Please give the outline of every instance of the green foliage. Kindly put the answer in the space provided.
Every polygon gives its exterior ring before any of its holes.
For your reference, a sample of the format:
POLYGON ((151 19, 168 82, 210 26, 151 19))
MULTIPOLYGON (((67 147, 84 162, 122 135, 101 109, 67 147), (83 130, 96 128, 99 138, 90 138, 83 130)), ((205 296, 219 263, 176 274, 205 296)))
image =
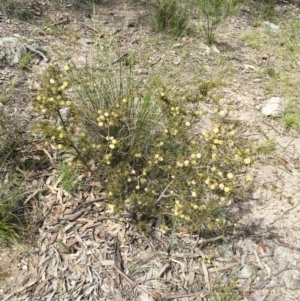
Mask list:
POLYGON ((238 289, 238 281, 236 277, 234 277, 227 283, 221 283, 215 288, 212 300, 215 301, 234 301, 243 300, 243 298, 240 293, 238 289))
POLYGON ((248 45, 253 49, 259 49, 263 46, 263 42, 260 36, 254 32, 244 32, 241 37, 247 44, 248 45))
POLYGON ((0 11, 4 14, 10 17, 17 18, 23 20, 32 20, 34 16, 34 11, 33 9, 34 5, 33 1, 29 1, 9 0, 0 0, 0 11))
POLYGON ((17 209, 21 201, 24 196, 18 189, 18 183, 20 186, 20 180, 17 175, 10 171, 3 180, 4 180, 0 185, 0 230, 0 238, 5 239, 16 244, 18 236, 17 231, 19 229, 20 221, 20 215, 16 214, 17 209))
POLYGON ((211 120, 211 125, 200 134, 198 129, 204 113, 196 108, 190 109, 183 104, 181 100, 170 98, 163 93, 158 97, 149 92, 139 93, 129 78, 124 77, 125 72, 121 69, 119 77, 115 72, 105 71, 101 68, 85 68, 81 69, 65 67, 63 72, 55 63, 46 72, 42 86, 33 102, 34 108, 41 113, 41 118, 33 130, 43 136, 48 144, 57 149, 62 154, 68 154, 68 161, 71 155, 73 160, 69 165, 80 165, 92 171, 94 176, 102 179, 107 193, 108 209, 112 212, 124 213, 136 221, 143 230, 153 218, 160 219, 163 233, 177 226, 185 226, 192 232, 223 231, 225 223, 224 207, 235 200, 235 196, 242 196, 251 184, 251 177, 245 173, 254 158, 249 142, 242 136, 243 130, 239 123, 230 121, 227 117, 233 112, 223 110, 224 100, 215 101, 215 114, 211 120))
POLYGON ((83 182, 79 180, 78 181, 80 171, 78 167, 74 167, 70 166, 64 162, 63 161, 58 163, 58 180, 60 181, 60 185, 64 191, 71 192, 83 187, 83 182))
POLYGON ((253 7, 256 12, 257 15, 257 11, 259 15, 259 19, 268 20, 273 20, 276 15, 275 6, 277 2, 277 0, 268 0, 252 1, 248 1, 248 0, 245 2, 249 3, 251 7, 253 7))
POLYGON ((20 62, 20 64, 21 68, 26 69, 31 62, 32 60, 33 55, 32 54, 29 50, 22 58, 20 62))
POLYGON ((266 155, 271 153, 272 152, 276 149, 276 142, 272 139, 267 139, 263 144, 258 147, 258 151, 261 153, 266 155))
POLYGON ((12 156, 14 149, 14 145, 10 140, 14 138, 9 128, 9 119, 3 116, 3 111, 0 117, 0 155, 1 159, 0 166, 0 238, 16 243, 18 236, 17 231, 20 224, 20 214, 17 213, 20 202, 21 203, 23 196, 22 189, 20 189, 22 181, 19 175, 13 172, 13 163, 12 156))
POLYGON ((152 15, 150 19, 153 30, 157 32, 165 32, 170 33, 175 36, 180 36, 186 31, 188 27, 189 17, 188 2, 184 3, 179 0, 154 0, 154 9, 152 15))
POLYGON ((299 128, 300 124, 300 113, 294 114, 296 113, 288 113, 284 114, 283 118, 284 124, 285 122, 286 127, 292 129, 299 128))
POLYGON ((202 30, 205 32, 206 41, 210 46, 215 40, 215 31, 218 25, 223 22, 229 15, 235 12, 237 7, 236 0, 196 0, 196 4, 204 17, 204 21, 202 24, 202 30))

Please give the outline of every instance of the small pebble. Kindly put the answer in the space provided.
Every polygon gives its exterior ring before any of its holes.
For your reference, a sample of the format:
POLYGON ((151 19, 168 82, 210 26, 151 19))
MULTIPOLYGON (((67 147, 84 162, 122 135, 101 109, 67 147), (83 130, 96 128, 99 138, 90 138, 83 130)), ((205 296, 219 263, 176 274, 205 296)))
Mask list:
POLYGON ((259 83, 263 80, 261 78, 257 78, 252 81, 255 83, 259 83))

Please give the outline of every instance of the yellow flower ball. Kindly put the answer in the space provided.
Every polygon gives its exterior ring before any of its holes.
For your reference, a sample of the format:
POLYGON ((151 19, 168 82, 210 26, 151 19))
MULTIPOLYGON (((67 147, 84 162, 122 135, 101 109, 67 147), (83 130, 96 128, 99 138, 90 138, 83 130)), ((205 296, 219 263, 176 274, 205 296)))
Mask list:
POLYGON ((58 144, 57 147, 58 149, 62 149, 62 144, 58 144))
POLYGON ((244 159, 244 163, 248 165, 249 164, 251 163, 251 159, 249 157, 244 159))
POLYGON ((227 176, 230 180, 231 179, 233 178, 233 174, 232 173, 228 173, 227 176))
POLYGON ((55 84, 55 80, 54 79, 50 79, 49 83, 50 81, 50 84, 55 84))
POLYGON ((179 167, 183 167, 184 164, 181 162, 177 161, 176 165, 179 167))
POLYGON ((247 176, 245 178, 247 182, 251 181, 252 179, 253 178, 249 175, 245 175, 247 176))
POLYGON ((64 68, 65 71, 67 71, 71 68, 67 65, 65 65, 64 68))

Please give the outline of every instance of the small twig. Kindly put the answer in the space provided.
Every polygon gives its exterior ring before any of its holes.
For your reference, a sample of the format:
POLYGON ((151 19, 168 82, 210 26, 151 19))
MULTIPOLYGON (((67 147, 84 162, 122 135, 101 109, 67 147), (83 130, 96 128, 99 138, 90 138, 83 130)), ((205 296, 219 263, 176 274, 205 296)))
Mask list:
POLYGON ((196 241, 195 245, 192 250, 192 252, 194 251, 198 244, 202 244, 200 245, 215 241, 222 239, 224 239, 224 236, 220 236, 208 239, 200 239, 200 235, 199 235, 196 241))
POLYGON ((112 65, 113 63, 113 65, 117 63, 121 60, 129 56, 129 55, 128 51, 127 53, 122 54, 120 57, 113 61, 112 65))
POLYGON ((132 288, 137 288, 137 289, 146 293, 153 297, 154 299, 158 299, 159 297, 155 295, 154 294, 143 287, 137 284, 132 280, 125 274, 115 265, 114 264, 114 268, 116 271, 118 273, 129 283, 132 288))
POLYGON ((164 300, 165 299, 174 299, 181 298, 196 297, 198 296, 199 297, 203 300, 204 297, 208 295, 203 292, 202 293, 198 292, 197 293, 185 294, 172 294, 174 295, 170 294, 165 295, 161 298, 164 300))
POLYGON ((57 26, 70 23, 70 19, 68 18, 66 19, 64 19, 53 24, 56 26, 57 26))
POLYGON ((289 267, 288 263, 284 268, 275 273, 270 276, 261 284, 259 284, 250 288, 252 290, 259 289, 263 289, 267 284, 270 279, 272 279, 272 277, 276 276, 285 271, 290 270, 296 270, 296 268, 289 267))
POLYGON ((291 211, 299 206, 300 202, 298 204, 291 208, 287 210, 279 217, 269 224, 271 224, 272 225, 278 221, 279 220, 290 211, 291 211))
POLYGON ((176 179, 173 179, 165 188, 162 192, 158 198, 155 203, 156 205, 163 197, 167 197, 165 195, 165 193, 170 186, 174 181, 176 179))
POLYGON ((103 38, 104 36, 104 34, 99 32, 98 30, 83 22, 79 22, 82 24, 87 28, 93 31, 98 34, 100 34, 100 36, 98 37, 103 38))
POLYGON ((24 44, 25 48, 26 48, 30 51, 39 55, 43 58, 44 62, 48 62, 49 60, 45 55, 44 53, 27 44, 24 44))
POLYGON ((292 245, 288 243, 277 237, 276 236, 276 240, 282 245, 293 250, 300 252, 300 248, 292 245))

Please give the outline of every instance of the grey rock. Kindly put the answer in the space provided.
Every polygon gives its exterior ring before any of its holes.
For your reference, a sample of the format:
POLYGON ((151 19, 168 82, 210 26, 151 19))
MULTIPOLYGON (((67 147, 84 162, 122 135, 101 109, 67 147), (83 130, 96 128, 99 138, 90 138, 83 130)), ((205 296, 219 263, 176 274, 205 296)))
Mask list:
POLYGON ((300 287, 300 273, 295 267, 295 269, 287 270, 282 273, 282 279, 285 284, 287 288, 292 289, 299 289, 300 287))
POLYGON ((5 65, 12 66, 18 64, 22 58, 26 53, 26 51, 25 44, 21 42, 18 38, 12 37, 2 37, 4 38, 0 38, 0 65, 5 65))
POLYGON ((295 265, 297 264, 297 260, 294 255, 294 254, 289 248, 281 246, 277 247, 274 252, 274 257, 277 258, 280 264, 279 265, 282 269, 285 265, 286 267, 286 263, 290 263, 291 265, 295 265))
POLYGON ((227 243, 223 243, 219 248, 219 252, 222 257, 227 260, 231 260, 233 258, 234 254, 233 249, 233 245, 227 243))
POLYGON ((285 102, 283 98, 279 97, 271 97, 267 102, 267 104, 262 108, 262 112, 265 116, 280 117, 282 116, 284 112, 285 102))
POLYGON ((252 274, 252 269, 250 265, 245 265, 240 272, 240 273, 239 277, 244 278, 250 278, 252 274))
POLYGON ((263 23, 266 30, 274 33, 278 33, 279 31, 279 26, 274 24, 267 21, 263 22, 263 23))
POLYGON ((65 108, 61 108, 59 111, 60 114, 63 120, 66 121, 68 117, 69 112, 69 108, 67 107, 63 107, 65 108))
POLYGON ((257 78, 252 81, 255 83, 259 83, 263 80, 261 78, 257 78))

